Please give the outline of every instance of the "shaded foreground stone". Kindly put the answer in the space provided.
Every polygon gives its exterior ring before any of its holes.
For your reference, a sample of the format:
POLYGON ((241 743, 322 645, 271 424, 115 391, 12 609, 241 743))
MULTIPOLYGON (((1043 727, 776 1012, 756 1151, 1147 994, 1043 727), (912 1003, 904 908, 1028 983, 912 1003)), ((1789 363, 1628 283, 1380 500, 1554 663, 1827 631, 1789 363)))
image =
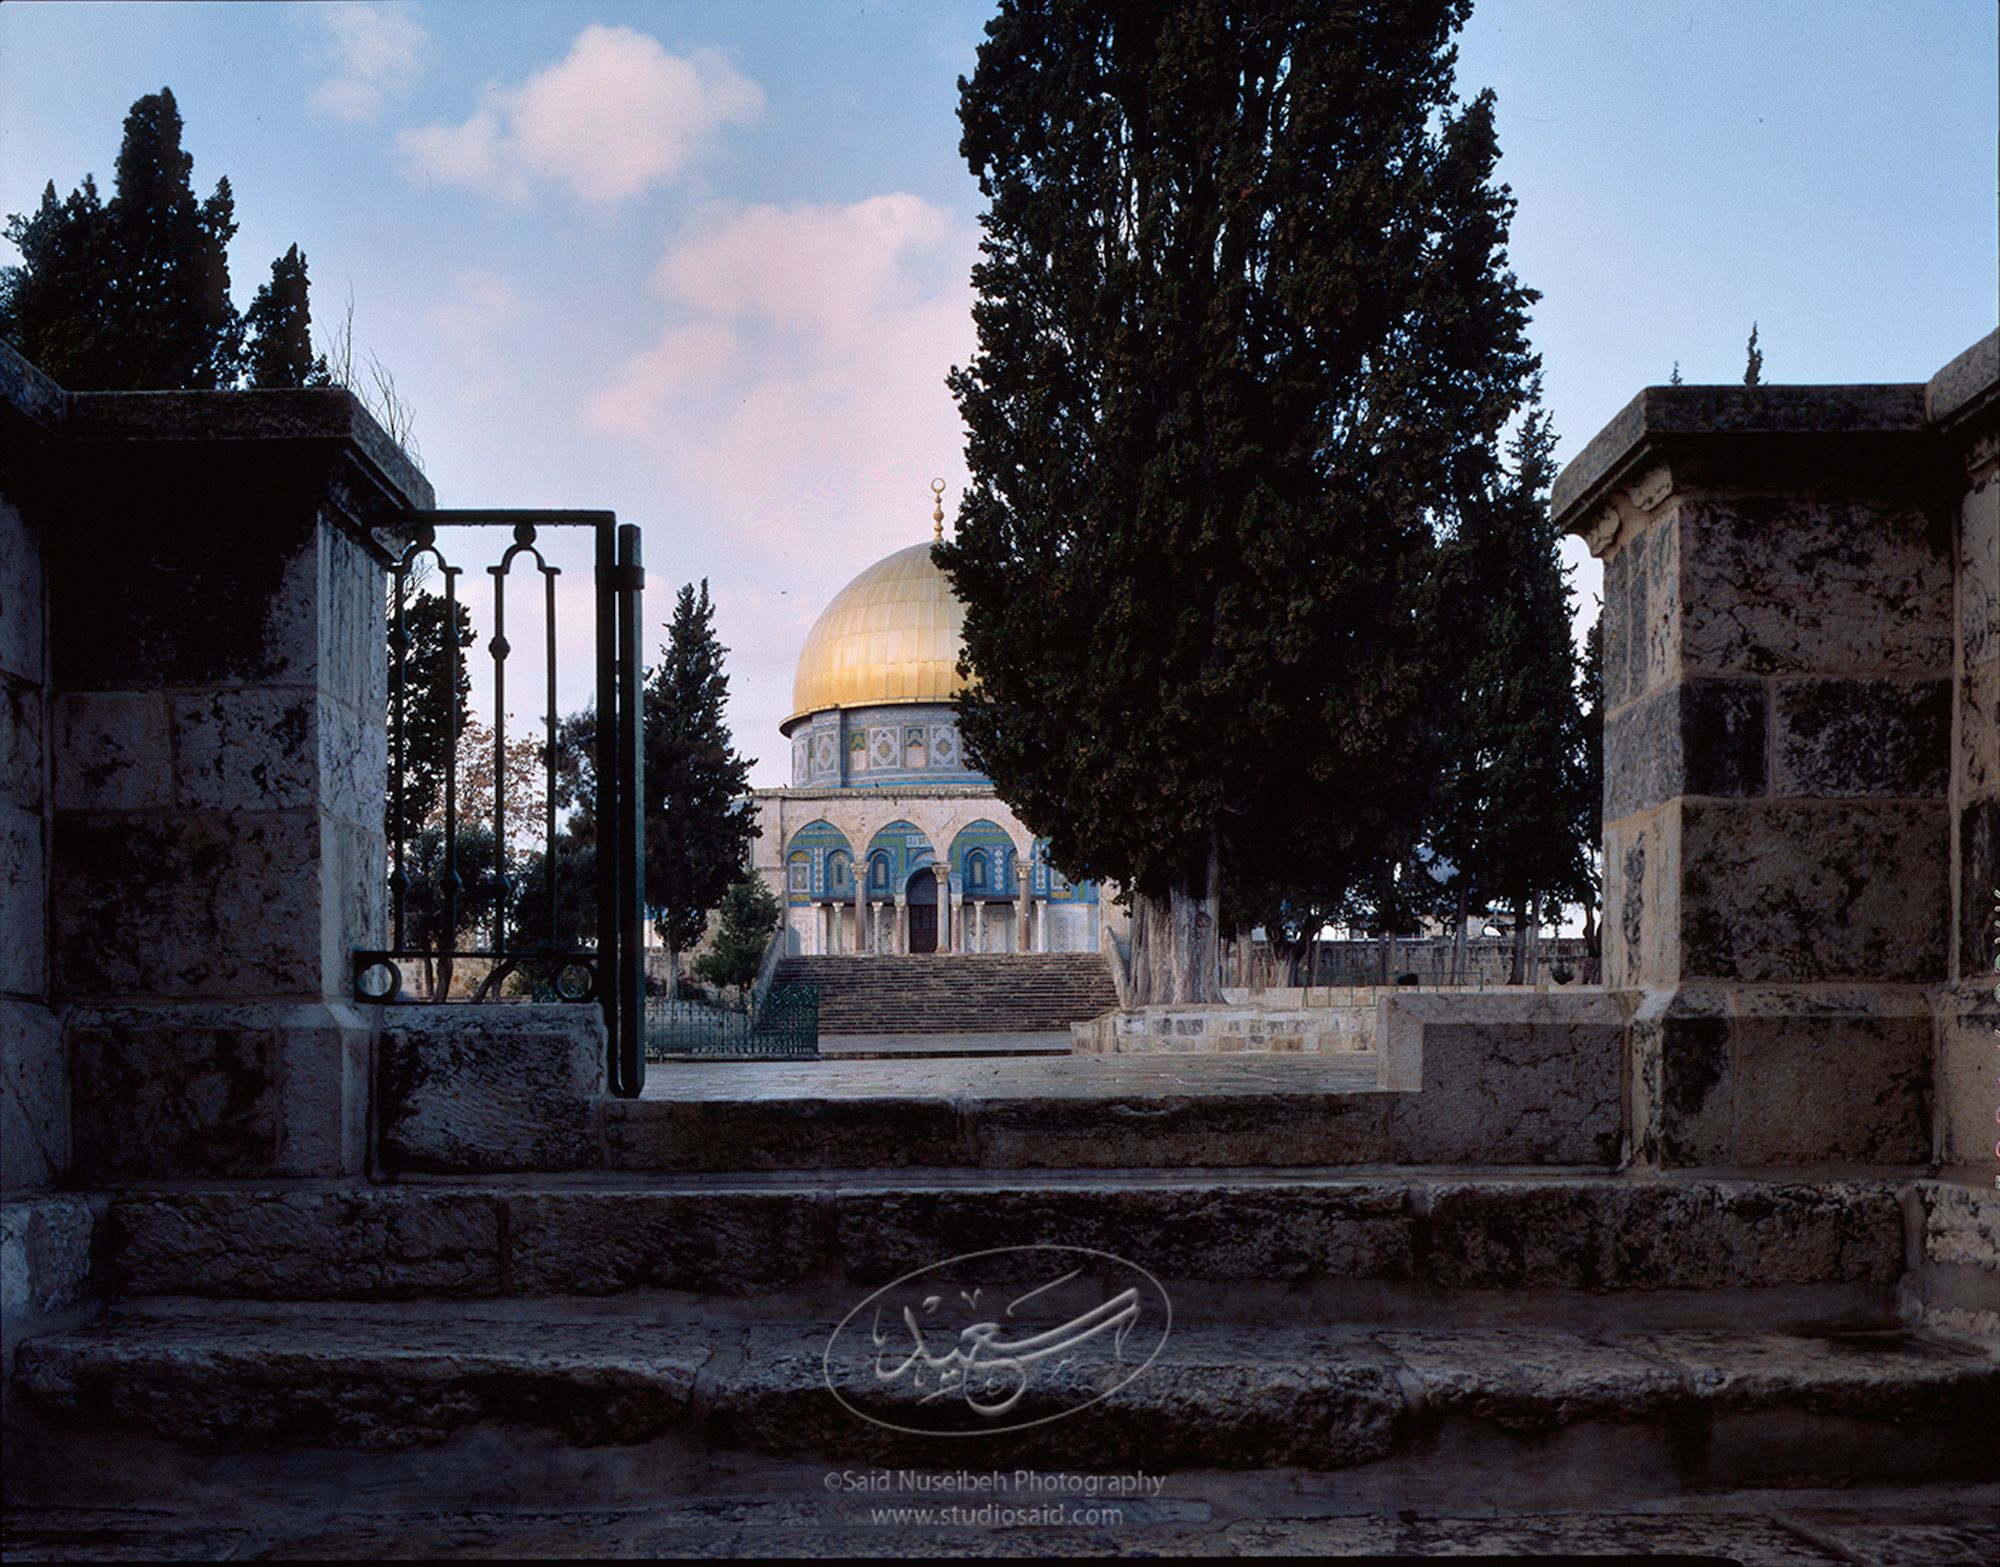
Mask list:
MULTIPOLYGON (((423 1295, 605 1296, 641 1288, 752 1296, 791 1286, 873 1284, 969 1251, 1053 1242, 1126 1256, 1165 1280, 1291 1285, 1327 1280, 1402 1280, 1446 1290, 1564 1289, 1597 1293, 1893 1285, 1904 1271, 1905 1221, 1897 1181, 1657 1180, 1586 1173, 1540 1175, 1233 1172, 1014 1175, 883 1174, 834 1182, 808 1177, 572 1185, 394 1186, 361 1193, 272 1187, 134 1192, 111 1201, 103 1249, 127 1296, 200 1295, 277 1300, 399 1298, 423 1295)), ((1971 1197, 1926 1196, 1939 1255, 1953 1261, 1992 1247, 1971 1197)))
MULTIPOLYGON (((1112 1454, 1121 1469, 1353 1468, 1437 1439, 1438 1426, 1467 1420, 1527 1434, 1578 1425, 1637 1426, 1667 1464, 1686 1467, 1685 1430, 1781 1409, 1799 1441, 1797 1453, 1762 1452, 1766 1483, 1778 1483, 1791 1463, 1837 1480, 1919 1468, 1947 1478, 2000 1479, 2000 1448, 1989 1419, 2000 1398, 2000 1351, 1909 1330, 1791 1334, 1414 1331, 1364 1324, 1313 1328, 1254 1320, 1177 1327, 1145 1372, 1094 1404, 1060 1365, 1039 1378, 1009 1420, 1059 1417, 1017 1433, 971 1436, 950 1450, 974 1465, 1102 1468, 1112 1454)), ((855 1462, 938 1464, 939 1440, 889 1429, 925 1395, 905 1382, 884 1385, 872 1422, 832 1398, 824 1382, 827 1320, 804 1313, 795 1326, 698 1323, 664 1301, 593 1309, 576 1302, 541 1309, 164 1303, 114 1308, 97 1324, 32 1340, 19 1350, 16 1389, 57 1420, 115 1424, 216 1451, 292 1444, 367 1449, 435 1445, 482 1421, 553 1428, 577 1444, 642 1444, 679 1430, 708 1446, 855 1462)))

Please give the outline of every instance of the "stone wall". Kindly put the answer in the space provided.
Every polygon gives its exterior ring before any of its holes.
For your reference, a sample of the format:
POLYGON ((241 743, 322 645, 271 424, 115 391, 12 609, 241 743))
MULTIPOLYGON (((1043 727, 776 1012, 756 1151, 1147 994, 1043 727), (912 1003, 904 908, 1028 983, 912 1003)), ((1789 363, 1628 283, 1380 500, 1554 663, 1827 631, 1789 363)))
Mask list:
POLYGON ((8 445, 4 672, 10 709, 6 819, 9 1189, 65 1174, 84 1183, 144 1178, 360 1174, 366 1167, 371 1021, 349 1002, 349 950, 381 938, 385 770, 384 559, 367 526, 431 502, 430 486, 345 392, 62 394, 11 353, 0 349, 7 419, 38 432, 35 443, 8 445), (15 1121, 55 1131, 17 1138, 15 1121), (17 612, 39 601, 42 620, 17 612))
POLYGON ((1640 993, 1629 1047, 1630 1113, 1637 1157, 1664 1165, 1927 1160, 1969 1090, 1940 1070, 1937 995, 1972 952, 1964 908, 1992 877, 1990 773, 1968 758, 1990 754, 1991 714, 1964 651, 1993 640, 1984 476, 1967 480, 1967 452, 1991 448, 2000 370, 1991 337, 1928 387, 1654 387, 1638 396, 1557 480, 1555 509, 1605 563, 1605 983, 1640 993), (1935 417, 1944 381, 1957 388, 1949 427, 1935 417))
POLYGON ((70 1163, 67 1083, 59 1028, 51 1004, 49 950, 49 852, 51 833, 47 587, 41 532, 31 521, 34 474, 53 440, 61 409, 61 391, 17 356, 0 352, 0 1194, 9 1197, 47 1187, 67 1175, 70 1163))

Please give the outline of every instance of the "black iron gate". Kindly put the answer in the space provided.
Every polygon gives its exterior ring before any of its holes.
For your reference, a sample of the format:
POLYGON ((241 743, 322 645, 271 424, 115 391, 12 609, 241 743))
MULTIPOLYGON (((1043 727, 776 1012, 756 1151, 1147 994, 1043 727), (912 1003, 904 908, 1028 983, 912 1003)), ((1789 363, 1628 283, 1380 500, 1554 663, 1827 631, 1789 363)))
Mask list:
POLYGON ((353 953, 355 997, 370 1002, 407 1001, 404 966, 484 959, 493 975, 520 974, 539 998, 600 1004, 608 1028, 610 1089, 622 1097, 636 1097, 644 1084, 642 569, 640 529, 597 511, 430 511, 403 514, 409 538, 392 565, 389 640, 389 947, 353 953), (437 651, 445 693, 454 691, 471 634, 459 632, 457 579, 465 569, 448 561, 436 540, 439 527, 510 527, 514 540, 488 572, 493 580, 492 682, 494 747, 491 858, 472 865, 460 853, 458 702, 448 695, 429 713, 411 711, 413 578, 433 564, 442 583, 442 632, 437 651), (540 528, 592 528, 595 545, 595 732, 591 753, 592 897, 579 902, 564 880, 558 847, 556 568, 537 546, 540 528), (543 577, 547 664, 541 857, 525 886, 509 853, 507 812, 506 593, 513 566, 524 556, 543 577), (412 744, 421 723, 441 728, 441 822, 413 844, 409 810, 412 744), (469 895, 487 910, 485 946, 459 947, 457 937, 469 895), (412 941, 416 924, 434 939, 412 941))

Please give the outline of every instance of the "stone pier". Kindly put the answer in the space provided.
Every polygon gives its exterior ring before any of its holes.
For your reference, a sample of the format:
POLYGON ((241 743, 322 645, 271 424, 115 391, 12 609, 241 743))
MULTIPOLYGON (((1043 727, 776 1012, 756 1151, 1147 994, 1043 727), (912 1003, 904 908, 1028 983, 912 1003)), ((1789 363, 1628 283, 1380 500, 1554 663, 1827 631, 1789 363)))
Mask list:
MULTIPOLYGON (((1640 992, 1629 1047, 1629 1132, 1638 1161, 1664 1166, 1950 1161, 1986 1156, 1968 1142, 1978 1090, 1943 1043, 1978 997, 1965 982, 1990 965, 1995 785, 1993 758, 1996 340, 1990 336, 1926 386, 1650 388, 1632 401, 1557 480, 1555 510, 1604 563, 1605 984, 1640 992), (1932 1117, 1938 1090, 1951 1096, 1946 1115, 1932 1117)), ((1991 1143, 1991 1083, 1982 1092, 1991 1143)))

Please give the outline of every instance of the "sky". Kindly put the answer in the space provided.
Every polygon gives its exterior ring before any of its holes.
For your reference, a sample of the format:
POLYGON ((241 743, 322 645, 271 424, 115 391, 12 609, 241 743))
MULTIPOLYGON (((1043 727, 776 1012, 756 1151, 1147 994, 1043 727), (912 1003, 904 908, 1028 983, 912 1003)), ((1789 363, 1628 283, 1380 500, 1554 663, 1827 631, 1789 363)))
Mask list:
MULTIPOLYGON (((0 213, 31 211, 46 180, 65 193, 90 171, 108 188, 125 112, 139 95, 172 86, 202 191, 227 174, 241 227, 232 248, 232 287, 243 306, 292 242, 308 255, 320 328, 351 315, 354 345, 390 371, 442 507, 605 507, 644 527, 649 620, 664 624, 679 583, 708 580, 731 673, 731 725, 759 786, 787 782, 789 748, 780 739, 798 646, 828 598, 880 555, 929 536, 930 478, 964 484, 961 429, 943 377, 973 352, 969 278, 982 202, 957 149, 956 80, 972 68, 991 0, 685 0, 681 3, 52 4, 0 4, 0 213)), ((1459 92, 1496 89, 1502 176, 1518 200, 1509 263, 1540 295, 1531 329, 1565 460, 1648 383, 1740 381, 1753 320, 1770 382, 1921 381, 2000 321, 1996 152, 1999 11, 1991 0, 1480 0, 1460 41, 1459 92)), ((564 709, 586 701, 588 555, 555 543, 564 585, 564 709)), ((1594 615, 1598 570, 1572 543, 1580 615, 1594 615)), ((538 690, 538 675, 515 660, 509 690, 538 690)), ((468 561, 484 619, 484 557, 468 561)))

